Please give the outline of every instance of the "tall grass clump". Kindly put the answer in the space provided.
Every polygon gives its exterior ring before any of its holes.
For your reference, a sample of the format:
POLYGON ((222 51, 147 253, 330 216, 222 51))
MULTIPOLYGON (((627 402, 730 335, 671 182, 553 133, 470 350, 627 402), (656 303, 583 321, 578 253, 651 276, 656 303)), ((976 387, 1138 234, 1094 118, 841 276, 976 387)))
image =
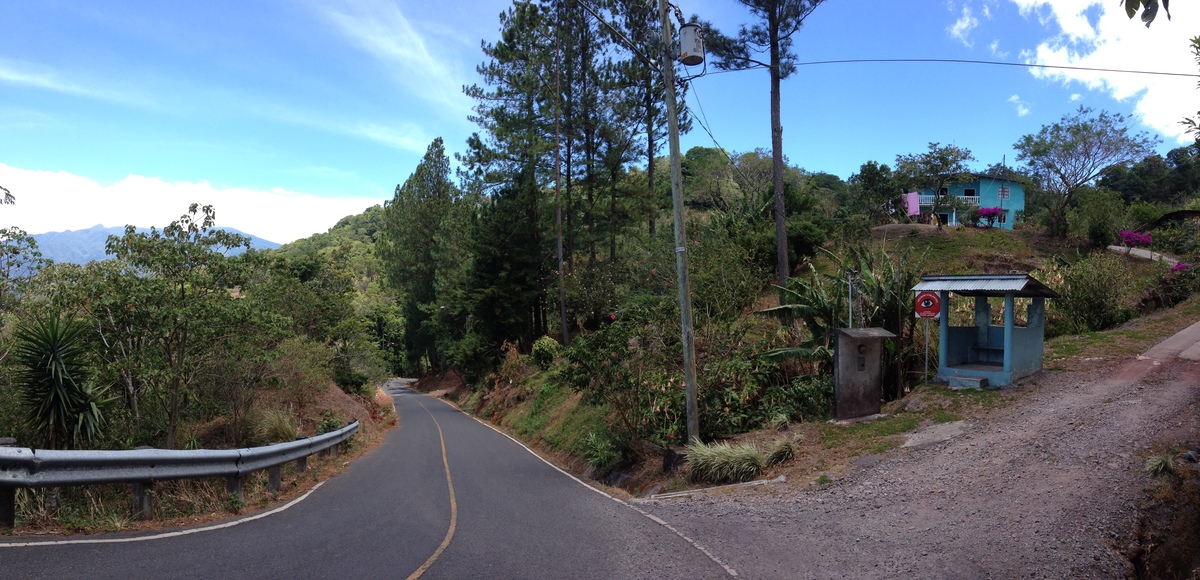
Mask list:
POLYGON ((290 410, 275 408, 263 410, 256 418, 253 427, 253 439, 257 444, 264 445, 294 441, 298 434, 298 428, 290 410))
POLYGON ((690 477, 695 481, 717 484, 732 483, 748 481, 758 476, 765 467, 765 461, 760 451, 753 445, 745 445, 733 446, 727 443, 720 443, 709 446, 696 442, 687 446, 687 459, 690 469, 690 477))

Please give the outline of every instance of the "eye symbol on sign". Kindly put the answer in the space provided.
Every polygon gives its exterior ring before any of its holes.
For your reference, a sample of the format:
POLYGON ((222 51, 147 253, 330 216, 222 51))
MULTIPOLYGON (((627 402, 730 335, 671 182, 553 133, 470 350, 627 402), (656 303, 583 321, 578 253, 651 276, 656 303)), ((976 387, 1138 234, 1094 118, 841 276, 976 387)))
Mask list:
POLYGON ((919 305, 923 308, 932 308, 935 304, 934 300, 928 297, 924 297, 926 298, 922 298, 919 305))

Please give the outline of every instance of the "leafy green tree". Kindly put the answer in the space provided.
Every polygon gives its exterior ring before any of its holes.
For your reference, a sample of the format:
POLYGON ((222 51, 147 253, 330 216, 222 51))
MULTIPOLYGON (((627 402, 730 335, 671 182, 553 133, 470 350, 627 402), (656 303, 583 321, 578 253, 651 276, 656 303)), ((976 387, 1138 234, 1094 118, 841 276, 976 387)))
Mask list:
POLYGON ((728 155, 721 149, 696 146, 690 149, 682 160, 681 166, 685 185, 684 190, 692 204, 706 208, 726 208, 737 189, 737 185, 733 178, 733 167, 728 155))
POLYGON ((891 214, 903 208, 901 197, 893 179, 891 168, 885 164, 880 164, 874 161, 869 161, 860 166, 860 171, 852 175, 849 180, 850 197, 848 205, 851 214, 866 215, 870 225, 878 225, 885 222, 891 214))
POLYGON ((710 25, 705 24, 707 49, 716 57, 715 67, 725 70, 741 70, 753 68, 766 68, 770 78, 771 147, 773 160, 773 182, 778 260, 778 284, 784 287, 789 273, 784 196, 784 169, 781 115, 781 82, 795 72, 797 58, 792 49, 793 35, 799 31, 806 19, 824 0, 738 0, 759 21, 748 27, 742 25, 736 37, 725 36, 710 25), (765 61, 759 56, 764 52, 768 53, 765 61))
POLYGON ((1 200, 0 198, 0 204, 8 205, 15 204, 15 198, 7 188, 0 186, 0 192, 4 192, 1 200))
POLYGON ((187 403, 193 399, 200 374, 217 358, 218 346, 243 333, 273 333, 266 313, 234 295, 233 289, 244 281, 244 260, 225 258, 225 253, 239 246, 249 247, 248 237, 213 228, 216 214, 212 207, 193 204, 181 218, 162 229, 139 233, 129 225, 122 237, 110 236, 106 251, 120 261, 117 267, 103 272, 111 283, 103 302, 92 306, 113 315, 109 320, 93 315, 102 336, 127 337, 130 350, 108 350, 115 364, 131 374, 159 401, 166 416, 165 436, 167 448, 177 447, 179 429, 187 403))
POLYGON ((14 363, 17 367, 16 382, 29 425, 44 435, 47 449, 69 449, 79 444, 84 444, 99 438, 105 422, 103 409, 109 402, 104 397, 106 389, 89 381, 85 345, 82 335, 86 328, 70 319, 62 319, 55 315, 18 328, 17 345, 13 353, 14 363))
POLYGON ((1094 182, 1104 169, 1112 166, 1129 164, 1151 152, 1160 139, 1143 131, 1135 134, 1131 131, 1129 119, 1121 114, 1102 111, 1097 114, 1092 108, 1081 106, 1074 114, 1065 114, 1059 122, 1043 126, 1036 135, 1025 135, 1013 146, 1018 152, 1017 159, 1025 164, 1029 172, 1037 177, 1045 189, 1054 194, 1054 202, 1050 209, 1050 234, 1065 236, 1068 230, 1067 213, 1081 188, 1094 182))
POLYGON ((42 256, 33 237, 17 227, 11 227, 0 230, 0 312, 9 311, 21 295, 27 291, 34 275, 49 263, 42 256))

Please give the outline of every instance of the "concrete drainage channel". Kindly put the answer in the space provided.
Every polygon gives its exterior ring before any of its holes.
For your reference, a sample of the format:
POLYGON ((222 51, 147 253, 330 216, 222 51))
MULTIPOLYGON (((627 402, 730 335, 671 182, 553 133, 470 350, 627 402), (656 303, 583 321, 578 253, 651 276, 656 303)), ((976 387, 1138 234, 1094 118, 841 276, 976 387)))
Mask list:
POLYGON ((786 483, 786 477, 782 475, 774 479, 768 480, 761 480, 690 490, 657 494, 651 495, 645 498, 641 498, 629 500, 634 503, 644 503, 656 500, 690 498, 696 495, 702 495, 723 490, 748 487, 753 487, 774 484, 781 484, 786 483))

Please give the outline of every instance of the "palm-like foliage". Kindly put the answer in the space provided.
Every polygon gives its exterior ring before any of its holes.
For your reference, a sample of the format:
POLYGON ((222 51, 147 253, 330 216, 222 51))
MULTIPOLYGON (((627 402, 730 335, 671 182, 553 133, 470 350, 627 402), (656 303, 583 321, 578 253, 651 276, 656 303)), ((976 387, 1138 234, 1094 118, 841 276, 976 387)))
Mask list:
POLYGON ((45 434, 47 447, 53 449, 93 440, 100 434, 104 421, 102 409, 108 401, 103 399, 104 391, 84 381, 86 374, 85 352, 82 339, 84 327, 71 320, 63 320, 55 315, 31 325, 20 327, 17 332, 18 343, 14 351, 14 361, 17 366, 17 384, 21 400, 26 412, 26 419, 33 428, 45 434))
POLYGON ((841 257, 829 254, 840 265, 837 274, 822 274, 810 263, 808 276, 791 278, 788 288, 780 288, 783 299, 783 305, 758 311, 763 314, 800 320, 805 326, 807 338, 796 347, 778 348, 764 353, 763 359, 774 362, 790 358, 804 358, 817 361, 830 368, 833 355, 833 334, 836 329, 847 326, 849 292, 846 285, 849 271, 856 272, 854 299, 854 326, 879 327, 896 334, 899 339, 885 342, 886 358, 884 384, 889 387, 885 395, 889 400, 899 396, 897 373, 904 374, 914 369, 917 360, 914 348, 915 319, 913 286, 918 283, 925 256, 914 258, 910 250, 893 259, 884 249, 858 246, 841 257))

